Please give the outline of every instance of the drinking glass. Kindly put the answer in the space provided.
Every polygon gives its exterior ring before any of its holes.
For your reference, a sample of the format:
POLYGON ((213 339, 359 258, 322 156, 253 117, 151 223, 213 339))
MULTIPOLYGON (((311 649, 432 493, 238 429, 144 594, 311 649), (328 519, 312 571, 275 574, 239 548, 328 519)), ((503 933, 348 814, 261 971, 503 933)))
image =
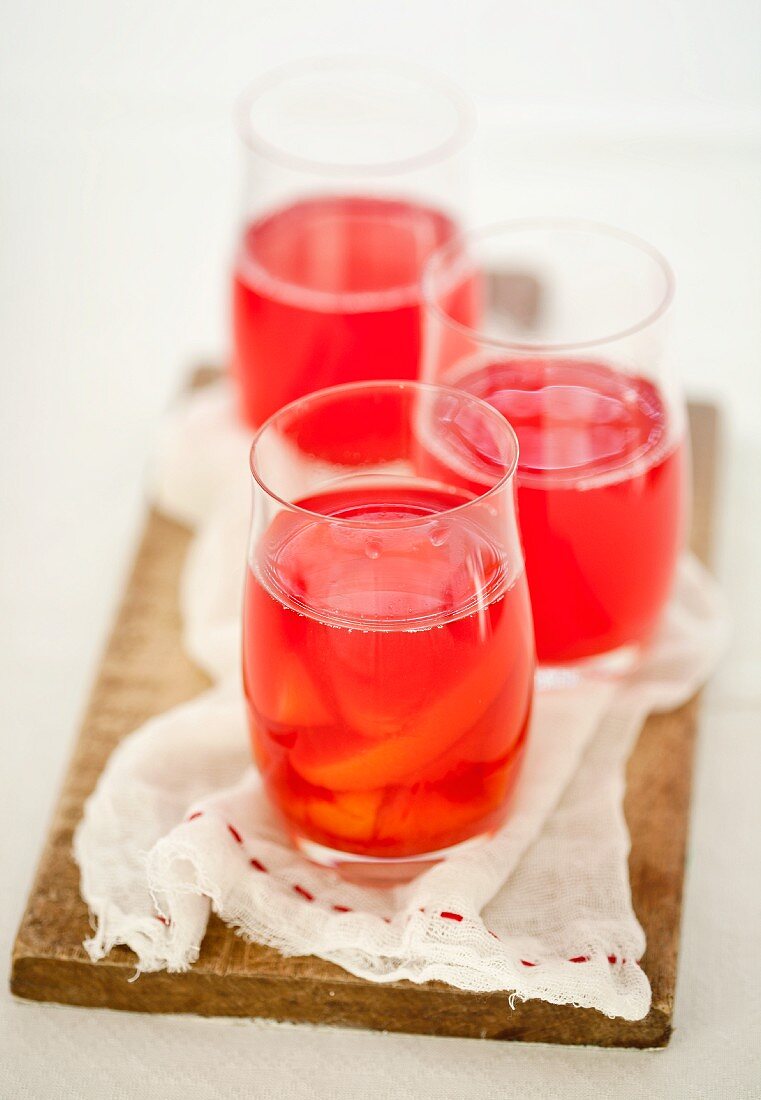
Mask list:
POLYGON ((504 819, 524 749, 533 691, 534 652, 530 609, 513 494, 518 442, 508 424, 491 406, 465 393, 418 382, 383 382, 341 385, 300 398, 272 416, 259 431, 252 446, 253 508, 243 627, 243 670, 253 752, 270 799, 280 812, 295 844, 316 862, 374 875, 401 874, 495 829, 504 819), (475 492, 462 486, 465 479, 479 485, 475 492))
POLYGON ((443 246, 430 258, 422 278, 425 303, 423 378, 455 385, 490 402, 508 418, 519 438, 518 501, 539 664, 567 666, 591 659, 597 668, 618 671, 630 666, 655 629, 668 597, 685 531, 687 450, 684 405, 672 366, 664 354, 666 327, 674 290, 672 272, 662 256, 643 241, 615 229, 583 221, 546 219, 508 223, 468 234, 443 246), (469 287, 470 303, 462 312, 462 287, 469 287))
POLYGON ((245 183, 232 289, 233 373, 242 417, 255 427, 284 404, 311 391, 337 383, 377 378, 416 378, 419 366, 419 276, 425 257, 453 234, 463 204, 464 150, 473 128, 470 108, 457 89, 430 72, 402 63, 347 57, 289 64, 260 79, 243 95, 236 114, 245 157, 245 183))

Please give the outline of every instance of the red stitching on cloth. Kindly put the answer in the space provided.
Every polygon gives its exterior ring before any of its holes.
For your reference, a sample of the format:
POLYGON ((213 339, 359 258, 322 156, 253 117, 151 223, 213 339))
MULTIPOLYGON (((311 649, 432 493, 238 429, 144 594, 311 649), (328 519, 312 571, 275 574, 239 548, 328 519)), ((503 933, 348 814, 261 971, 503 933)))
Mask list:
MULTIPOLYGON (((620 959, 615 955, 607 955, 607 960, 609 964, 614 965, 618 963, 622 965, 626 964, 626 959, 622 958, 620 959)), ((441 912, 440 916, 447 919, 462 920, 462 916, 458 914, 446 912, 441 912)), ((567 961, 574 963, 583 963, 591 961, 588 956, 576 956, 567 961)), ((540 964, 539 962, 522 959, 519 961, 523 966, 533 968, 540 964)), ((488 934, 500 942, 502 942, 499 936, 492 930, 486 929, 488 934)))
MULTIPOLYGON (((314 902, 314 895, 300 885, 295 884, 292 889, 308 902, 314 902)), ((439 913, 440 918, 460 922, 464 919, 461 914, 450 911, 443 911, 439 913)), ((239 831, 229 822, 226 827, 238 845, 244 841, 239 831)), ((251 867, 262 873, 268 873, 268 869, 257 858, 251 858, 249 862, 251 867)), ((337 904, 332 904, 332 910, 338 913, 348 913, 353 911, 350 907, 337 904)), ((608 964, 614 965, 618 963, 624 965, 627 960, 623 958, 619 960, 616 955, 607 955, 608 964)), ((569 959, 570 963, 585 963, 591 960, 586 956, 577 956, 569 959)), ((196 811, 187 818, 188 823, 203 816, 203 811, 196 811)), ((157 913, 156 919, 166 926, 171 926, 171 921, 157 913)), ((526 967, 535 967, 539 963, 521 959, 521 964, 526 967)), ((487 929, 489 935, 501 942, 500 938, 494 931, 487 929)), ((382 917, 384 923, 392 923, 389 917, 382 917)), ((418 912, 425 913, 425 907, 420 907, 418 912)))
MULTIPOLYGON (((568 961, 572 963, 585 963, 590 961, 590 958, 585 956, 578 956, 569 959, 568 961)), ((612 965, 619 961, 622 965, 627 961, 624 959, 618 960, 615 955, 607 955, 607 961, 612 965)), ((521 959, 521 965, 528 967, 534 967, 540 964, 539 963, 521 959)), ((500 938, 494 933, 490 931, 489 934, 494 936, 498 939, 500 938)))
POLYGON ((187 821, 188 823, 194 820, 203 816, 203 811, 197 811, 188 816, 187 821))

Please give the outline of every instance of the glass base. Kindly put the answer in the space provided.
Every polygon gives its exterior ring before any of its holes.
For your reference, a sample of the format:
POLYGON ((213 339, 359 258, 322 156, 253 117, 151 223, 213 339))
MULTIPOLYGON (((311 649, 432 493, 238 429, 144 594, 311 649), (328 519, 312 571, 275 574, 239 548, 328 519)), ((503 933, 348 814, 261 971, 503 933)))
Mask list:
POLYGON ((540 663, 537 668, 535 678, 535 687, 537 691, 556 690, 575 686, 583 680, 608 681, 622 678, 634 670, 639 661, 642 650, 641 646, 635 644, 621 647, 610 652, 572 662, 561 664, 540 663))
POLYGON ((371 857, 327 848, 303 837, 293 836, 293 844, 310 862, 336 870, 345 881, 360 885, 393 886, 404 884, 448 857, 470 850, 486 840, 490 834, 483 833, 448 848, 407 857, 371 857))

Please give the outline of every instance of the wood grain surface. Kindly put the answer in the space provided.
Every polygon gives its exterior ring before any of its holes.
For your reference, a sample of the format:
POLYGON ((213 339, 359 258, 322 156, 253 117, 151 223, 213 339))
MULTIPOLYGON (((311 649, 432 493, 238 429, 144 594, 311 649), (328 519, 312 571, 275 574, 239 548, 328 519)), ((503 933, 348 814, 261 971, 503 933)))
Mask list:
MULTIPOLYGON (((314 957, 284 958, 272 949, 244 942, 213 917, 197 965, 186 974, 145 974, 133 983, 134 956, 124 947, 93 965, 80 945, 89 932, 88 914, 78 892, 78 873, 71 856, 71 838, 84 804, 115 744, 144 720, 200 692, 208 683, 181 650, 177 592, 179 575, 190 537, 187 530, 151 512, 96 681, 14 947, 11 983, 13 994, 26 999, 123 1010, 269 1018, 436 1035, 649 1048, 667 1045, 672 1026, 693 756, 698 708, 697 698, 675 712, 648 720, 628 766, 625 811, 632 838, 630 870, 634 906, 646 932, 648 948, 643 963, 654 991, 651 1012, 639 1023, 610 1019, 596 1011, 530 1001, 511 1009, 506 994, 471 994, 435 982, 419 986, 408 983, 371 984, 314 957)), ((705 562, 710 556, 717 450, 717 413, 711 405, 690 406, 694 470, 692 547, 705 562)))

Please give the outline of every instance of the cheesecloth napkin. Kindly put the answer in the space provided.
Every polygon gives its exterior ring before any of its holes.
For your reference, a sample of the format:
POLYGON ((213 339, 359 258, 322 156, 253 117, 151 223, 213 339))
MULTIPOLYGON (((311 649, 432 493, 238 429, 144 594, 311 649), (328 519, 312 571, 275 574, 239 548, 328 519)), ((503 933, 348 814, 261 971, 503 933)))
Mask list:
POLYGON ((182 578, 181 595, 185 648, 217 684, 205 694, 147 723, 119 745, 89 800, 73 844, 95 930, 85 946, 95 961, 121 943, 135 951, 138 971, 183 970, 195 963, 211 910, 244 936, 290 955, 315 954, 373 982, 441 980, 459 988, 584 1006, 633 1020, 647 1015, 652 994, 639 964, 646 942, 632 908, 627 865, 629 838, 622 810, 625 763, 648 712, 673 708, 692 696, 720 655, 725 631, 724 611, 714 583, 694 558, 685 557, 662 629, 638 672, 616 684, 590 680, 538 693, 524 767, 507 824, 492 838, 425 871, 410 883, 389 889, 354 885, 306 861, 289 846, 262 793, 250 756, 239 676, 239 617, 249 514, 248 433, 236 423, 229 386, 222 382, 188 397, 168 419, 154 473, 154 498, 159 508, 197 530, 182 578))

